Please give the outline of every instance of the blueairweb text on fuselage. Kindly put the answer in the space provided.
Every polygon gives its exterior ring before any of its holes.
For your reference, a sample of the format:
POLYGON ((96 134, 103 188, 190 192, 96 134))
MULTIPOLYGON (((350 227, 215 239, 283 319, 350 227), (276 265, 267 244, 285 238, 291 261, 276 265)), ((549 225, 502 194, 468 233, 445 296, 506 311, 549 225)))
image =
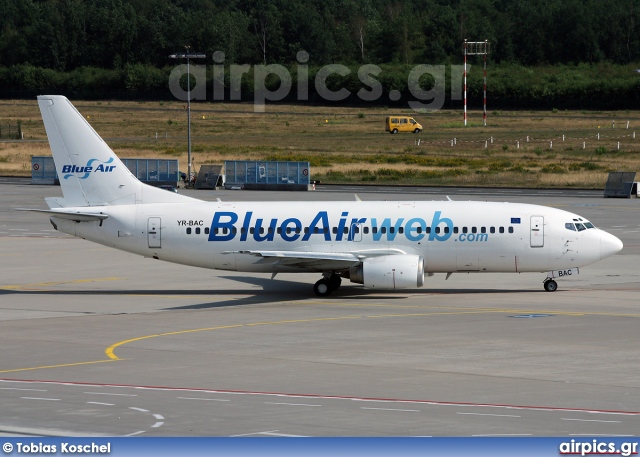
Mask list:
MULTIPOLYGON (((347 241, 352 241, 356 230, 369 219, 365 217, 349 217, 349 212, 342 212, 337 225, 330 223, 328 211, 319 211, 306 227, 299 218, 290 217, 281 221, 277 218, 271 218, 267 227, 263 218, 254 218, 252 211, 245 212, 241 226, 237 226, 240 216, 234 212, 223 211, 214 213, 209 234, 208 241, 230 241, 238 237, 239 241, 247 241, 249 236, 256 242, 271 241, 276 237, 288 242, 309 241, 313 235, 315 240, 334 241, 343 241, 345 236, 347 241), (337 227, 333 239, 331 227, 337 227)), ((425 219, 417 217, 408 219, 402 218, 395 219, 385 218, 380 221, 376 218, 371 218, 372 234, 373 241, 394 241, 400 233, 409 241, 419 241, 428 236, 428 241, 446 241, 453 235, 453 223, 451 218, 441 217, 442 211, 436 211, 429 226, 425 219)), ((482 236, 481 241, 488 241, 488 234, 477 234, 482 236)))

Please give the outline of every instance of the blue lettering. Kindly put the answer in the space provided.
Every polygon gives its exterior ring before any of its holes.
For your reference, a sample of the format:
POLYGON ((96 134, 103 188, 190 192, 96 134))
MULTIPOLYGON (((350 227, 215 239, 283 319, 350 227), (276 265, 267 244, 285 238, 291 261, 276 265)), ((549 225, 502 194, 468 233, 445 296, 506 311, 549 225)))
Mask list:
POLYGON ((387 241, 393 241, 401 226, 405 218, 400 218, 396 221, 394 226, 391 227, 391 218, 385 218, 380 226, 379 230, 377 224, 377 219, 373 218, 371 220, 372 222, 373 232, 372 236, 374 241, 379 241, 382 237, 383 231, 387 233, 387 241))
POLYGON ((260 218, 256 220, 254 235, 254 240, 258 242, 265 241, 273 241, 275 230, 277 223, 277 219, 272 219, 268 229, 266 231, 266 235, 264 236, 261 235, 263 219, 260 218))
POLYGON ((62 169, 62 173, 71 173, 72 167, 71 165, 64 165, 62 169))
POLYGON ((251 216, 252 218, 252 212, 248 211, 245 215, 242 226, 241 231, 240 241, 246 241, 247 239, 247 235, 249 231, 251 216))
POLYGON ((469 233, 467 234, 463 233, 458 236, 458 241, 462 242, 467 241, 472 242, 476 241, 477 242, 484 242, 488 241, 488 234, 479 234, 469 233))
POLYGON ((311 235, 314 234, 316 227, 320 228, 319 229, 319 234, 324 234, 325 241, 331 241, 329 230, 328 216, 326 211, 320 211, 312 221, 309 227, 309 231, 303 236, 302 241, 308 241, 311 235), (318 223, 322 223, 320 227, 318 227, 318 223))
POLYGON ((237 214, 230 212, 216 212, 213 217, 209 235, 208 241, 231 241, 235 236, 232 230, 238 219, 237 214), (216 234, 221 229, 227 229, 227 234, 216 234), (222 218, 228 218, 228 220, 223 222, 222 218))
POLYGON ((354 241, 355 237, 355 234, 358 233, 357 231, 361 230, 361 224, 365 223, 367 219, 365 218, 353 218, 350 225, 350 228, 348 236, 348 241, 354 241))
POLYGON ((451 237, 453 229, 453 224, 450 218, 441 218, 441 211, 436 211, 434 214, 431 227, 431 232, 429 235, 429 241, 446 241, 451 237), (449 229, 443 234, 436 233, 436 228, 443 222, 449 229))
POLYGON ((405 235, 408 240, 413 241, 419 241, 423 239, 425 235, 426 229, 426 223, 424 219, 418 218, 414 218, 409 220, 406 224, 405 229, 405 235), (418 233, 418 228, 421 228, 420 233, 418 233))
POLYGON ((302 224, 299 219, 293 218, 289 218, 284 220, 280 226, 282 239, 289 242, 296 241, 300 237, 300 233, 302 229, 302 224), (288 229, 292 229, 292 233, 287 233, 288 229), (295 227, 290 227, 291 224, 295 227))
POLYGON ((344 230, 346 223, 346 217, 348 214, 348 212, 344 212, 340 215, 342 216, 339 222, 337 229, 337 233, 335 241, 342 241, 344 232, 344 230))

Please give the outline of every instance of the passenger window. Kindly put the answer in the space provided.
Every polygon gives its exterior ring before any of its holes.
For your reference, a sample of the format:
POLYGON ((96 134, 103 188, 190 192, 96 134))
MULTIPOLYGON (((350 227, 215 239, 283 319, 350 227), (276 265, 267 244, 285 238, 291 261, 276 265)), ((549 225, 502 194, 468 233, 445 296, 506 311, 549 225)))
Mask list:
POLYGON ((509 227, 508 231, 510 232, 508 233, 514 233, 514 231, 513 227, 509 227))
POLYGON ((307 234, 309 233, 309 227, 305 227, 304 229, 304 233, 307 234))
POLYGON ((368 234, 369 233, 369 229, 368 227, 364 227, 363 232, 364 230, 364 234, 368 234))
POLYGON ((204 233, 208 235, 210 231, 210 230, 207 226, 204 230, 204 233))
POLYGON ((453 233, 456 234, 458 234, 459 229, 457 228, 459 227, 454 227, 453 229, 453 233))
POLYGON ((490 227, 490 233, 493 234, 495 233, 495 227, 490 227))
POLYGON ((189 235, 190 235, 192 230, 191 228, 187 228, 186 230, 186 234, 189 235))
POLYGON ((440 228, 439 226, 435 228, 435 233, 438 234, 440 233, 440 228))
POLYGON ((431 227, 426 227, 425 232, 425 233, 430 234, 431 232, 431 227))
POLYGON ((278 233, 276 234, 281 234, 282 232, 282 227, 278 227, 276 231, 278 233))
MULTIPOLYGON (((214 230, 214 234, 217 235, 219 234, 219 229, 216 227, 214 230)), ((190 228, 188 232, 190 235, 191 231, 190 228)))
POLYGON ((381 227, 381 232, 382 234, 386 234, 386 227, 381 227))
POLYGON ((572 231, 576 231, 576 229, 573 223, 565 223, 565 228, 572 231))
POLYGON ((447 234, 451 231, 450 230, 448 226, 445 226, 444 229, 444 233, 447 234))
POLYGON ((404 229, 405 228, 401 227, 398 229, 398 233, 402 234, 404 233, 404 229))
POLYGON ((235 228, 234 226, 231 230, 231 233, 235 235, 237 232, 236 226, 235 228))
POLYGON ((255 233, 255 229, 256 228, 252 227, 250 229, 250 234, 254 234, 255 233))
POLYGON ((481 233, 486 233, 486 227, 481 227, 481 233))
POLYGON ((201 230, 200 229, 198 226, 196 229, 195 227, 195 234, 199 235, 201 230))
POLYGON ((468 229, 466 226, 462 228, 462 233, 466 234, 467 232, 468 234, 468 229))
POLYGON ((378 231, 377 227, 372 227, 372 232, 373 234, 377 234, 378 232, 378 231))
POLYGON ((247 231, 246 227, 242 227, 241 230, 241 234, 246 234, 247 232, 247 231))
POLYGON ((499 233, 503 234, 504 232, 504 227, 499 227, 499 233))
POLYGON ((583 224, 579 223, 575 223, 576 227, 579 232, 582 231, 586 230, 586 228, 583 224))
POLYGON ((332 234, 337 234, 338 229, 336 228, 338 227, 333 227, 332 232, 334 233, 332 234))
POLYGON ((391 234, 395 233, 395 227, 391 227, 390 226, 389 231, 391 234))
POLYGON ((472 233, 475 233, 473 234, 477 233, 477 229, 474 225, 474 227, 472 227, 472 233))

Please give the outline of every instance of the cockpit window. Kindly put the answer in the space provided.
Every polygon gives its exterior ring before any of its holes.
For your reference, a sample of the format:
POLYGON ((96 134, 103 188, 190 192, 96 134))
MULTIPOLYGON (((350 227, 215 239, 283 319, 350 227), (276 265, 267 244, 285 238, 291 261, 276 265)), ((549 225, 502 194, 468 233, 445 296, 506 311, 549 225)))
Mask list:
POLYGON ((576 229, 573 223, 565 223, 565 228, 572 231, 576 231, 576 229))
POLYGON ((584 224, 587 229, 595 228, 595 227, 591 222, 585 221, 585 223, 584 224))
POLYGON ((583 224, 579 223, 575 223, 576 227, 579 232, 582 231, 586 230, 586 228, 583 224))

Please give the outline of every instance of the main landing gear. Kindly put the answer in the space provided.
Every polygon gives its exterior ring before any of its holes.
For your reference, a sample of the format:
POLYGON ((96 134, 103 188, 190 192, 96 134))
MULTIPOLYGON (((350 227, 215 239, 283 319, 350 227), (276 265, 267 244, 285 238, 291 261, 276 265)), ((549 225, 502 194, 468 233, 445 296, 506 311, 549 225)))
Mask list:
POLYGON ((315 283, 314 288, 314 293, 318 296, 322 297, 330 295, 332 292, 340 287, 342 279, 338 274, 333 273, 329 275, 325 275, 322 279, 315 283))
POLYGON ((544 287, 545 291, 549 292, 553 292, 557 290, 558 286, 556 281, 550 278, 547 278, 544 282, 544 287))

